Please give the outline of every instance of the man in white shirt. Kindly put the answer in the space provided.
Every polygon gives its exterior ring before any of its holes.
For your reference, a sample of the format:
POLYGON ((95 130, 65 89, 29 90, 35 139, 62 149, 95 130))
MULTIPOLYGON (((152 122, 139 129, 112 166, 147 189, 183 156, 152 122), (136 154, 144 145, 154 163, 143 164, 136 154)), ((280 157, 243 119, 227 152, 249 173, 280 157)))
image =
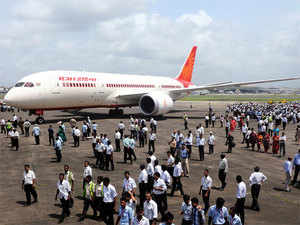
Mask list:
POLYGON ((152 197, 149 191, 148 193, 147 191, 146 196, 146 201, 144 203, 144 215, 149 221, 150 225, 155 225, 158 217, 158 209, 157 204, 153 199, 152 201, 152 197))
POLYGON ((292 162, 292 158, 291 157, 287 157, 289 158, 284 162, 283 166, 286 178, 285 181, 285 189, 288 193, 289 192, 291 191, 289 187, 289 185, 291 181, 292 173, 293 166, 292 162))
POLYGON ((166 165, 162 165, 161 167, 163 172, 161 177, 165 182, 167 186, 168 188, 171 182, 171 177, 167 169, 167 166, 166 165))
POLYGON ((105 153, 106 169, 108 172, 109 170, 109 164, 111 165, 111 169, 112 171, 114 170, 114 166, 113 155, 114 150, 110 140, 108 140, 107 143, 107 145, 105 153))
POLYGON ((135 216, 133 220, 132 225, 150 225, 149 220, 150 219, 147 219, 144 215, 144 211, 142 206, 138 205, 136 207, 136 212, 137 216, 135 216))
POLYGON ((34 203, 38 201, 38 196, 35 188, 36 182, 36 178, 35 173, 31 170, 30 169, 30 165, 26 164, 25 166, 24 164, 24 170, 25 170, 23 174, 22 189, 23 190, 25 191, 26 195, 27 202, 26 203, 27 206, 31 205, 31 203, 34 203), (31 202, 31 195, 33 196, 34 200, 35 201, 31 202))
POLYGON ((84 165, 83 178, 83 190, 85 187, 86 178, 88 175, 92 177, 92 169, 89 165, 89 161, 84 161, 84 165))
POLYGON ((147 165, 146 169, 148 176, 148 191, 151 192, 153 187, 154 179, 153 177, 154 173, 154 168, 150 158, 146 158, 147 165))
POLYGON ((121 134, 118 129, 117 131, 116 129, 115 134, 115 144, 116 152, 120 152, 121 150, 120 146, 121 134))
POLYGON ((78 127, 75 127, 74 134, 74 147, 79 147, 80 143, 80 138, 81 132, 78 127))
POLYGON ((146 191, 148 187, 147 188, 148 182, 148 175, 144 164, 143 164, 141 165, 140 166, 140 173, 138 179, 139 187, 140 199, 140 203, 142 206, 145 200, 145 197, 146 191))
POLYGON ((175 162, 175 166, 173 172, 173 176, 172 189, 170 195, 171 196, 173 196, 176 189, 177 187, 180 191, 182 196, 183 194, 184 196, 184 193, 182 187, 181 178, 183 174, 183 170, 180 163, 179 164, 180 160, 178 159, 176 159, 175 162))
POLYGON ((167 168, 169 173, 172 174, 173 174, 175 160, 171 153, 171 151, 168 151, 167 154, 168 157, 167 162, 167 168))
POLYGON ((120 123, 118 125, 118 129, 121 135, 121 139, 123 139, 123 137, 125 126, 123 122, 124 121, 120 121, 120 123))
POLYGON ((251 188, 251 192, 253 200, 252 203, 251 209, 258 211, 260 210, 260 208, 258 202, 259 193, 260 193, 261 184, 267 180, 267 178, 261 171, 260 173, 260 169, 258 166, 254 168, 254 172, 251 175, 249 179, 251 188))
POLYGON ((135 194, 136 190, 136 184, 135 180, 131 177, 130 178, 130 173, 129 171, 125 171, 124 173, 123 186, 122 185, 123 189, 123 193, 126 192, 132 192, 130 193, 135 194))
POLYGON ((183 197, 183 201, 181 205, 181 210, 180 214, 183 215, 182 224, 183 225, 192 225, 192 218, 193 208, 192 204, 190 200, 190 196, 188 195, 184 195, 183 197))
POLYGON ((103 190, 103 217, 104 215, 103 221, 108 225, 114 225, 114 220, 113 216, 115 211, 115 207, 117 194, 116 190, 114 186, 110 184, 110 179, 107 177, 106 176, 103 180, 103 185, 104 183, 103 190))
POLYGON ((279 143, 280 153, 280 157, 285 157, 285 153, 286 153, 285 149, 286 143, 287 138, 286 137, 285 132, 282 132, 282 134, 279 138, 279 143))
POLYGON ((165 212, 168 208, 167 201, 167 194, 166 196, 167 187, 163 179, 160 178, 160 174, 157 172, 155 172, 154 175, 153 193, 153 197, 158 207, 158 211, 160 212, 162 219, 164 216, 165 212))
POLYGON ((13 128, 12 132, 10 134, 12 141, 12 147, 16 147, 15 148, 17 152, 19 148, 19 132, 15 129, 17 128, 13 128))
POLYGON ((239 174, 236 178, 237 184, 237 191, 236 196, 237 200, 235 205, 236 209, 236 212, 240 217, 243 225, 244 225, 244 207, 246 196, 247 191, 245 182, 243 181, 241 176, 239 174))
POLYGON ((215 137, 216 136, 214 136, 212 131, 210 131, 208 139, 209 153, 209 154, 213 154, 214 152, 215 137))
POLYGON ((69 203, 71 195, 71 187, 68 181, 64 179, 64 175, 65 174, 61 173, 59 175, 59 180, 57 183, 57 190, 55 198, 56 201, 58 197, 59 198, 61 203, 62 208, 62 212, 61 217, 59 221, 59 223, 63 222, 65 217, 68 216, 66 217, 70 216, 70 210, 69 203))
POLYGON ((209 175, 208 176, 209 172, 207 168, 204 171, 204 175, 201 179, 201 184, 199 194, 200 196, 202 193, 202 198, 205 205, 205 210, 204 208, 205 214, 206 214, 210 206, 209 199, 210 199, 210 195, 212 184, 212 179, 209 175))
POLYGON ((225 154, 221 153, 223 154, 220 155, 221 159, 219 163, 219 170, 218 175, 219 179, 221 182, 221 188, 219 189, 223 190, 224 190, 224 189, 226 185, 226 176, 228 172, 228 162, 226 158, 225 154))
POLYGON ((149 139, 148 150, 149 154, 152 150, 153 154, 155 151, 155 145, 156 137, 156 133, 154 133, 151 129, 151 131, 149 135, 149 139))

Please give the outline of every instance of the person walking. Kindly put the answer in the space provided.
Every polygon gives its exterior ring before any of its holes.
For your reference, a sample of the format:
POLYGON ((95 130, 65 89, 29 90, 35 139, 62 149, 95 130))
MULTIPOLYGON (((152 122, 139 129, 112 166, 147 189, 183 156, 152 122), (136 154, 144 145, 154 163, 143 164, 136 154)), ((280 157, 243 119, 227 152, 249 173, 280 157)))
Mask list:
POLYGON ((228 159, 227 161, 226 156, 225 154, 221 154, 220 156, 221 160, 220 159, 219 166, 218 175, 219 179, 221 182, 221 188, 219 189, 224 190, 224 187, 225 189, 227 183, 226 182, 226 176, 228 172, 228 159))
POLYGON ((139 188, 140 204, 141 205, 143 205, 145 200, 145 196, 148 184, 148 176, 145 165, 143 164, 141 165, 140 166, 140 173, 138 178, 139 188))
POLYGON ((231 207, 229 211, 229 214, 228 221, 230 225, 243 225, 240 218, 236 213, 236 207, 231 207))
POLYGON ((242 224, 244 225, 245 218, 244 213, 244 208, 246 197, 246 195, 247 191, 245 182, 243 181, 241 176, 239 174, 236 178, 237 185, 237 189, 236 198, 237 198, 235 206, 236 212, 241 219, 242 224))
POLYGON ((147 219, 144 215, 144 210, 142 206, 143 205, 137 205, 136 208, 136 214, 137 214, 134 218, 132 224, 133 225, 150 225, 149 220, 150 219, 147 219))
POLYGON ((158 210, 160 213, 162 218, 164 217, 165 213, 165 212, 168 208, 167 201, 167 194, 166 196, 167 187, 163 179, 160 178, 160 174, 157 172, 155 172, 154 175, 153 193, 153 197, 158 206, 158 210))
POLYGON ((127 205, 126 200, 123 196, 120 200, 120 204, 119 213, 115 224, 118 225, 120 222, 120 225, 132 225, 133 216, 133 212, 131 208, 127 205))
POLYGON ((196 144, 198 147, 200 161, 204 161, 204 151, 205 143, 205 139, 202 133, 198 136, 197 136, 196 140, 196 144))
POLYGON ((192 204, 190 200, 190 196, 188 195, 184 195, 183 197, 183 201, 181 205, 181 210, 180 214, 183 215, 182 223, 180 224, 185 225, 192 225, 192 218, 193 208, 192 204))
POLYGON ((107 177, 106 176, 103 180, 103 197, 104 195, 103 202, 103 220, 106 225, 114 225, 114 218, 113 216, 116 210, 115 209, 117 193, 115 188, 114 186, 110 184, 110 179, 107 177))
POLYGON ((183 172, 180 161, 179 159, 175 159, 175 164, 173 172, 172 191, 171 189, 170 197, 171 196, 173 196, 176 189, 178 188, 180 191, 181 195, 184 195, 184 192, 182 187, 181 178, 183 174, 183 172))
POLYGON ((258 200, 262 183, 266 181, 267 179, 267 178, 261 171, 260 173, 260 169, 257 165, 254 169, 254 171, 251 175, 249 179, 251 188, 251 193, 253 201, 252 202, 251 209, 258 211, 260 211, 260 206, 259 208, 258 200))
POLYGON ((146 201, 145 201, 143 206, 144 210, 144 216, 149 220, 149 224, 152 225, 156 225, 156 222, 158 218, 158 208, 157 204, 153 199, 152 201, 152 197, 149 191, 148 193, 147 191, 146 196, 146 201))
POLYGON ((24 190, 26 195, 26 200, 27 200, 25 205, 28 206, 32 204, 30 203, 36 203, 38 200, 38 196, 36 190, 36 176, 33 170, 30 169, 30 165, 29 164, 25 164, 24 166, 24 170, 22 184, 22 190, 24 190), (33 196, 34 200, 35 201, 31 202, 31 195, 33 196))
POLYGON ((235 147, 234 138, 230 132, 227 137, 225 145, 229 146, 228 147, 228 151, 226 152, 231 153, 232 153, 232 149, 235 147))
POLYGON ((285 157, 286 150, 285 145, 286 147, 286 140, 287 140, 286 136, 284 132, 282 132, 282 134, 279 138, 279 145, 280 153, 280 157, 285 157))
POLYGON ((121 150, 121 146, 120 148, 121 144, 120 146, 121 138, 121 134, 118 129, 117 131, 116 129, 115 134, 115 146, 116 152, 120 152, 121 150))
POLYGON ((193 209, 192 207, 192 225, 204 225, 205 223, 205 213, 201 206, 200 207, 198 198, 195 197, 191 199, 193 209))
POLYGON ((292 172, 293 166, 292 162, 292 158, 291 157, 287 157, 289 158, 284 162, 283 166, 285 174, 285 191, 289 192, 292 190, 289 187, 290 181, 291 183, 292 172))
POLYGON ((56 151, 57 162, 61 162, 62 154, 61 155, 62 147, 62 143, 59 137, 56 137, 56 140, 54 145, 55 153, 56 151))
POLYGON ((32 135, 34 136, 35 140, 35 144, 38 145, 40 144, 40 133, 41 135, 40 127, 36 124, 35 124, 32 130, 32 135))
POLYGON ((50 126, 49 124, 48 132, 49 146, 52 146, 50 145, 54 146, 55 142, 54 135, 54 131, 51 124, 50 126))
POLYGON ((154 154, 155 150, 155 147, 156 135, 152 129, 149 135, 149 141, 148 152, 152 151, 154 154))
POLYGON ((56 186, 57 186, 57 189, 55 199, 56 201, 59 197, 61 203, 62 211, 59 223, 62 223, 66 217, 70 216, 70 205, 71 191, 71 187, 68 181, 64 179, 64 173, 60 173, 59 175, 59 179, 56 186))
POLYGON ((209 170, 206 168, 204 171, 204 175, 201 179, 201 184, 199 194, 200 196, 202 193, 202 198, 205 206, 205 210, 204 208, 205 214, 206 214, 210 206, 210 201, 209 203, 210 198, 210 194, 212 185, 212 179, 209 175, 209 170))
POLYGON ((112 171, 114 170, 114 166, 113 155, 114 150, 110 140, 108 140, 106 149, 105 153, 106 165, 106 169, 108 172, 109 168, 109 164, 111 165, 111 169, 112 171))
POLYGON ((209 154, 213 154, 214 152, 215 138, 215 136, 214 136, 212 131, 210 131, 209 134, 208 142, 209 150, 209 154))
POLYGON ((291 185, 293 185, 297 183, 298 173, 299 175, 300 169, 300 149, 299 149, 297 154, 294 157, 293 162, 293 166, 295 170, 294 169, 294 174, 293 179, 291 183, 291 185))
POLYGON ((181 163, 183 171, 185 177, 189 177, 189 162, 188 155, 189 157, 188 150, 186 148, 185 143, 184 145, 183 143, 182 148, 180 152, 180 155, 181 163))
POLYGON ((86 217, 87 216, 87 212, 90 206, 92 207, 93 211, 93 217, 96 218, 97 212, 96 213, 96 208, 94 204, 95 190, 95 184, 92 180, 92 178, 89 174, 86 178, 85 186, 84 187, 83 192, 84 204, 82 213, 80 217, 79 221, 83 221, 86 217))

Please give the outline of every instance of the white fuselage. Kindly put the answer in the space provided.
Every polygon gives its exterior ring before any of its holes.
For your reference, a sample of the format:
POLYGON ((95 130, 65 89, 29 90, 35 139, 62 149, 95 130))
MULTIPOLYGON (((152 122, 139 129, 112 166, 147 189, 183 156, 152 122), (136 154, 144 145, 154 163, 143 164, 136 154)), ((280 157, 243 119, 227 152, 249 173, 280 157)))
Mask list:
MULTIPOLYGON (((111 108, 131 106, 137 106, 139 102, 137 98, 119 98, 120 95, 133 95, 137 93, 156 93, 169 94, 169 90, 184 88, 183 84, 175 79, 164 77, 152 76, 119 74, 72 71, 48 71, 29 75, 18 81, 15 87, 13 87, 5 97, 5 101, 14 106, 22 109, 39 110, 50 110, 63 109, 82 108, 105 107, 111 108)), ((187 94, 182 94, 170 97, 174 100, 184 97, 187 94)))

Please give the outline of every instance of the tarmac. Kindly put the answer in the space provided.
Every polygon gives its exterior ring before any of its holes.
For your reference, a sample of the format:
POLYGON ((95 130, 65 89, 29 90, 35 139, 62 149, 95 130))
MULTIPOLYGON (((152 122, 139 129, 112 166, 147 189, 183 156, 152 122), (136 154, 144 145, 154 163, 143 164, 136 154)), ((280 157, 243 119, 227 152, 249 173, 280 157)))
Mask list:
MULTIPOLYGON (((34 145, 34 137, 20 137, 20 148, 18 153, 9 147, 10 140, 1 134, 0 156, 0 197, 1 201, 0 208, 0 225, 36 225, 57 224, 61 211, 59 201, 54 200, 59 173, 63 171, 64 164, 69 164, 75 177, 75 201, 74 206, 71 210, 71 216, 65 219, 64 224, 105 224, 101 221, 97 221, 91 218, 93 213, 91 208, 88 213, 89 217, 82 222, 78 222, 83 206, 83 202, 80 198, 82 194, 82 177, 84 160, 89 160, 93 165, 96 161, 93 156, 91 140, 81 142, 79 148, 74 148, 70 125, 66 122, 68 140, 63 148, 61 163, 55 163, 55 153, 53 147, 48 145, 48 126, 52 124, 56 132, 58 127, 57 122, 62 120, 67 121, 75 117, 80 127, 84 118, 88 115, 98 124, 98 132, 105 133, 114 140, 114 132, 120 120, 124 121, 127 128, 129 123, 129 114, 136 114, 139 118, 138 108, 125 109, 125 116, 111 118, 107 114, 108 109, 87 109, 75 114, 68 112, 53 111, 45 113, 46 124, 41 125, 41 146, 34 145), (24 163, 30 163, 35 172, 38 182, 37 190, 39 197, 39 202, 24 208, 25 194, 21 188, 23 169, 24 163)), ((261 193, 259 200, 261 211, 257 212, 249 209, 245 209, 245 225, 300 225, 300 189, 292 187, 292 191, 288 193, 283 191, 285 175, 283 169, 284 158, 274 157, 270 154, 259 153, 244 149, 245 145, 240 144, 241 140, 240 130, 235 130, 233 134, 237 144, 232 154, 226 154, 229 162, 229 172, 227 176, 227 185, 224 191, 213 189, 211 195, 211 206, 217 197, 222 197, 226 200, 225 206, 229 208, 234 205, 237 186, 235 180, 236 175, 241 175, 247 184, 247 193, 246 206, 250 206, 252 200, 248 179, 255 166, 260 166, 262 171, 268 178, 267 182, 262 186, 261 193)), ((208 109, 208 102, 177 102, 173 111, 158 120, 158 129, 155 155, 159 158, 161 164, 166 164, 168 145, 171 132, 175 129, 183 130, 183 113, 187 111, 189 118, 189 128, 194 132, 196 126, 200 123, 204 124, 204 116, 208 109)), ((192 197, 198 197, 202 204, 202 199, 198 194, 202 175, 205 168, 209 168, 210 174, 213 180, 213 186, 220 187, 220 183, 218 179, 218 165, 221 152, 226 152, 224 128, 219 128, 218 121, 216 127, 205 129, 205 138, 211 129, 216 135, 215 153, 211 155, 205 154, 205 161, 200 162, 197 149, 193 146, 193 152, 190 163, 190 177, 182 179, 184 192, 192 197)), ((104 171, 97 169, 93 169, 93 176, 108 176, 120 195, 122 189, 123 175, 125 170, 130 171, 133 178, 137 181, 140 163, 145 163, 146 154, 148 147, 136 149, 137 161, 132 164, 123 164, 123 153, 114 153, 115 171, 104 171)), ((182 217, 179 213, 182 201, 178 191, 174 197, 168 197, 169 209, 175 216, 174 224, 181 224, 182 217)), ((287 138, 286 155, 293 157, 299 148, 294 141, 295 125, 289 124, 286 131, 287 138)), ((224 113, 226 102, 211 102, 212 107, 217 114, 224 113)), ((20 111, 17 115, 34 121, 35 117, 20 111)), ((0 118, 12 119, 12 113, 0 113, 0 118)), ((257 127, 256 122, 251 121, 250 127, 257 127)), ((204 151, 208 152, 207 145, 204 151)))

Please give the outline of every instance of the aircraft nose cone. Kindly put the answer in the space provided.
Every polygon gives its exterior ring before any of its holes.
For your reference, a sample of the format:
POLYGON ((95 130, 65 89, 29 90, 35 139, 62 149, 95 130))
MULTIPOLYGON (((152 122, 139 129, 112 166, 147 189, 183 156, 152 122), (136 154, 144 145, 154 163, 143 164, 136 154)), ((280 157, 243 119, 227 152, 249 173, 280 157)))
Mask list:
POLYGON ((9 105, 12 105, 16 103, 17 101, 17 100, 14 95, 10 90, 5 96, 4 98, 4 102, 9 105))

